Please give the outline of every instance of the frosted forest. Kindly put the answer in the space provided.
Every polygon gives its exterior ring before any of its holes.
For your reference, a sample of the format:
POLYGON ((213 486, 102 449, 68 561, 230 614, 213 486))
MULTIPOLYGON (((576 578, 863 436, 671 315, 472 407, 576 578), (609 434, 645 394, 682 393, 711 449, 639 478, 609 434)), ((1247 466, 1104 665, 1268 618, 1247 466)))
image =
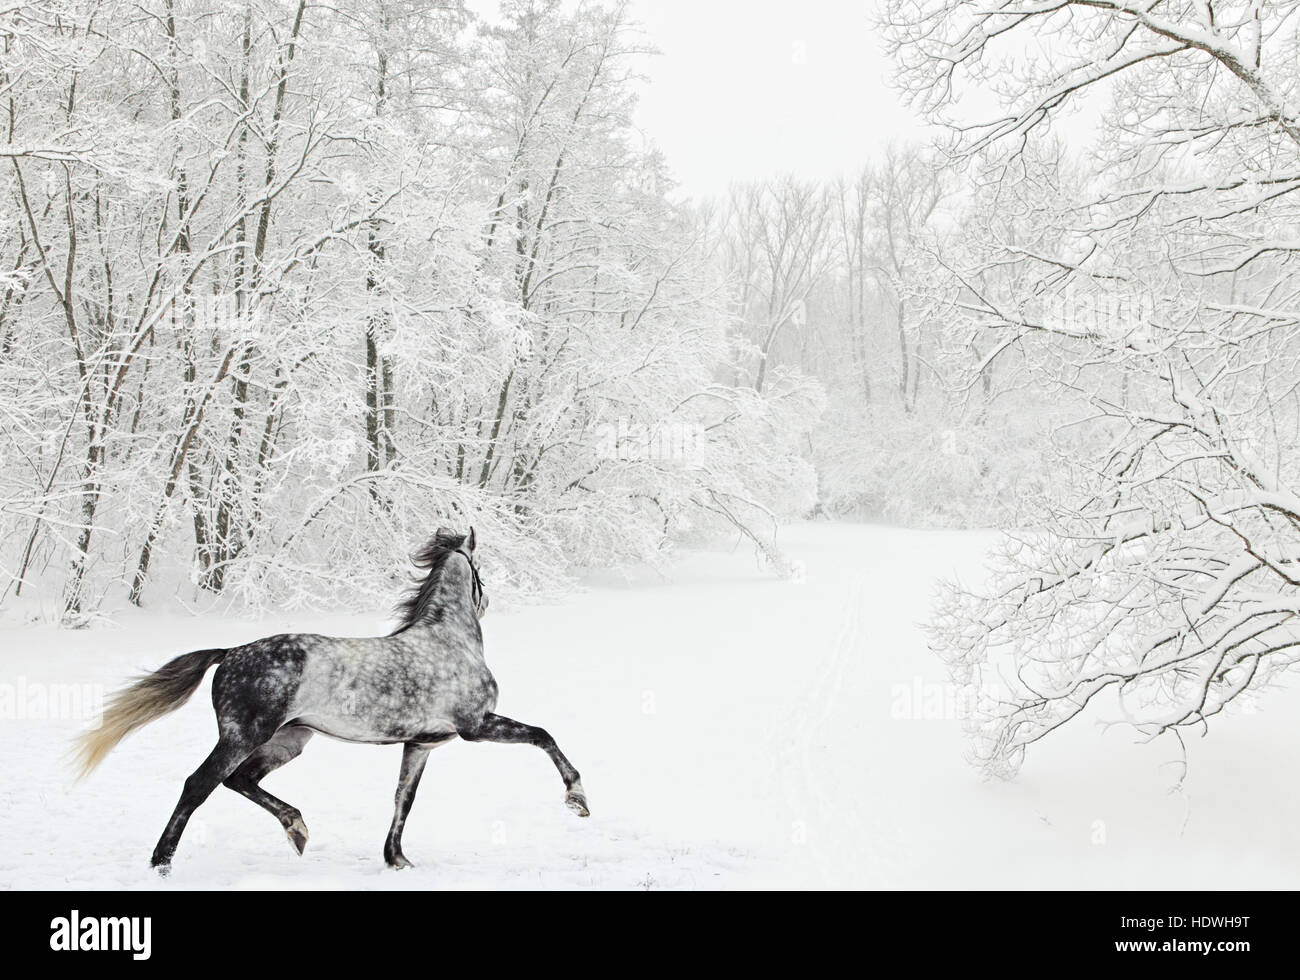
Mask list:
MULTIPOLYGON (((1268 1, 892 0, 852 7, 916 131, 886 136, 855 166, 817 174, 764 165, 707 192, 686 185, 637 108, 672 47, 662 48, 637 2, 406 0, 0 0, 0 625, 7 673, 115 683, 123 668, 195 647, 177 623, 203 623, 246 639, 267 616, 373 631, 411 577, 409 555, 441 525, 477 530, 479 569, 512 636, 533 646, 519 686, 602 685, 600 670, 669 671, 774 670, 794 656, 800 702, 752 699, 798 719, 798 745, 863 734, 820 710, 846 691, 897 721, 937 691, 943 760, 957 780, 1023 776, 1040 750, 1097 758, 1095 719, 1123 729, 1125 759, 1160 745, 1161 789, 1183 790, 1190 742, 1288 721, 1286 682, 1300 648, 1300 3, 1268 1), (619 656, 622 632, 675 616, 728 619, 698 643, 685 633, 619 656), (599 606, 590 662, 547 661, 547 629, 575 629, 599 606), (779 639, 750 634, 751 601, 772 604, 779 639), (82 642, 66 668, 44 651, 82 642), (798 619, 821 631, 803 650, 798 619)), ((843 827, 814 838, 824 881, 862 885, 988 881, 959 859, 907 878, 843 827)), ((716 886, 747 859, 697 846, 689 874, 656 854, 609 877, 542 879, 546 886, 716 886)), ((837 763, 806 755, 786 761, 784 797, 836 799, 837 763)), ((872 132, 871 104, 844 92, 843 127, 872 132)), ((209 738, 201 733, 159 793, 168 799, 209 738)), ((1096 872, 1105 883, 1147 881, 1129 866, 1096 872)), ((629 679, 628 703, 671 682, 629 679)), ((1254 753, 1250 741, 1221 743, 1228 759, 1254 753)), ((465 872, 499 883, 496 863, 465 872)))

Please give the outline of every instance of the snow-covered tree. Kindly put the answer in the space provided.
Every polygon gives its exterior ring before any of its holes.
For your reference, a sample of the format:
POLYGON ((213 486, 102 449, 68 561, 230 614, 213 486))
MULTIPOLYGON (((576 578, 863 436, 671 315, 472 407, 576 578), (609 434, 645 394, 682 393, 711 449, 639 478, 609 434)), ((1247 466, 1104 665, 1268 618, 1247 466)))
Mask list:
POLYGON ((634 71, 647 50, 624 6, 509 0, 490 27, 476 21, 457 0, 395 0, 315 6, 297 0, 98 2, 43 0, 0 11, 0 87, 7 136, 0 162, 0 556, 9 596, 36 582, 62 592, 60 611, 74 621, 112 594, 143 602, 169 588, 255 603, 390 594, 410 546, 447 521, 478 525, 487 570, 505 591, 551 589, 578 565, 659 557, 681 535, 740 528, 771 552, 774 522, 810 504, 814 481, 797 444, 820 407, 814 390, 780 377, 763 395, 718 383, 731 367, 726 283, 699 215, 669 198, 673 183, 661 158, 631 125, 634 71))
POLYGON ((1085 2, 980 4, 950 0, 893 0, 885 16, 901 65, 903 83, 919 105, 956 126, 953 152, 985 179, 984 224, 946 264, 950 307, 969 330, 971 377, 1009 371, 1058 393, 1059 405, 1078 409, 1054 431, 1050 484, 1000 555, 987 589, 950 591, 935 620, 935 641, 958 681, 976 688, 981 706, 971 721, 979 758, 995 773, 1012 773, 1032 745, 1093 706, 1151 736, 1203 729, 1209 719, 1265 687, 1294 664, 1299 653, 1300 500, 1296 495, 1298 341, 1293 270, 1300 146, 1294 97, 1299 78, 1295 4, 1085 2), (1063 113, 1079 104, 1102 111, 1102 133, 1089 156, 1063 162, 1051 152, 1050 129, 1063 113), (996 94, 1003 110, 987 124, 972 124, 962 98, 976 86, 996 94), (1022 214, 1012 235, 993 216, 1022 214))

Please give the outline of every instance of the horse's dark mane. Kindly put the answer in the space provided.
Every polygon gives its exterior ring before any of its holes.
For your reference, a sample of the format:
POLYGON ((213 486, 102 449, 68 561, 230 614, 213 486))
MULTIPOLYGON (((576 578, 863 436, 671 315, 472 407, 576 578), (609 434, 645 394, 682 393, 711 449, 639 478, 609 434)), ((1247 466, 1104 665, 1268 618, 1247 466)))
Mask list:
POLYGON ((462 546, 466 539, 465 535, 452 535, 437 534, 411 556, 412 563, 427 574, 419 578, 394 609, 399 625, 390 635, 395 636, 404 632, 420 621, 428 610, 431 600, 448 558, 462 546))

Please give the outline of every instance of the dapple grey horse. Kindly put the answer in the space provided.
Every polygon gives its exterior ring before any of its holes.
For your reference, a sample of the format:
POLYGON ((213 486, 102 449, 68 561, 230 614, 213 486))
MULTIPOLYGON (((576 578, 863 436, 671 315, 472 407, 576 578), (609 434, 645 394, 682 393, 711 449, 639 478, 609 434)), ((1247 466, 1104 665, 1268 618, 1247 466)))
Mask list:
POLYGON ((82 775, 90 773, 127 734, 185 704, 211 666, 219 664, 211 685, 219 732, 218 744, 185 783, 182 795, 152 855, 152 865, 165 875, 191 814, 223 783, 276 816, 300 855, 309 838, 300 811, 259 788, 263 777, 297 757, 315 732, 349 742, 404 746, 393 820, 383 849, 386 862, 396 870, 411 866, 401 848, 402 832, 430 750, 458 737, 471 742, 527 743, 544 749, 565 781, 565 804, 583 818, 590 814, 579 774, 546 731, 494 714, 499 688, 485 661, 480 623, 488 604, 474 559, 476 533, 461 536, 443 527, 412 559, 426 573, 400 606, 400 626, 390 635, 378 638, 338 638, 304 634, 273 636, 228 650, 207 650, 181 656, 115 694, 108 702, 100 728, 82 735, 76 748, 82 775))

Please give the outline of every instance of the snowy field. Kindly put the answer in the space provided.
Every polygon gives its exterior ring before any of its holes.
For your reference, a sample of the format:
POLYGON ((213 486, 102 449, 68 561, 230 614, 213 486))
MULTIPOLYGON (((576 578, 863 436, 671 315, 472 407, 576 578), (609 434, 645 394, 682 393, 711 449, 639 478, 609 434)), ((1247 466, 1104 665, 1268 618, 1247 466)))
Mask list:
MULTIPOLYGON (((561 783, 544 754, 530 747, 453 743, 433 754, 404 836, 414 870, 390 872, 381 858, 401 749, 345 745, 317 736, 300 759, 266 779, 267 789, 301 809, 312 836, 304 857, 296 857, 272 817, 229 790, 219 789, 193 818, 166 883, 151 874, 147 859, 186 778, 215 741, 206 683, 186 708, 129 738, 87 782, 74 787, 62 757, 79 722, 30 719, 10 700, 0 725, 5 790, 0 800, 0 884, 12 888, 555 888, 690 889, 787 887, 920 888, 1300 888, 1300 851, 1293 830, 1300 803, 1300 747, 1293 736, 1300 697, 1294 689, 1271 692, 1257 712, 1221 718, 1208 739, 1190 739, 1191 775, 1177 794, 1174 744, 1137 745, 1129 733, 1084 722, 1039 746, 1015 783, 987 783, 963 759, 964 743, 942 666, 928 653, 921 628, 937 574, 977 578, 990 536, 820 524, 787 528, 781 544, 807 570, 803 584, 777 582, 756 567, 751 549, 685 556, 670 583, 650 574, 603 578, 560 605, 490 613, 484 623, 488 658, 501 685, 500 713, 548 728, 582 772, 594 815, 581 821, 563 807, 561 783)), ((67 683, 114 686, 137 667, 158 665, 181 651, 234 644, 284 630, 365 634, 383 629, 382 617, 301 614, 253 622, 142 613, 85 632, 9 624, 0 627, 4 685, 17 695, 67 683)))

